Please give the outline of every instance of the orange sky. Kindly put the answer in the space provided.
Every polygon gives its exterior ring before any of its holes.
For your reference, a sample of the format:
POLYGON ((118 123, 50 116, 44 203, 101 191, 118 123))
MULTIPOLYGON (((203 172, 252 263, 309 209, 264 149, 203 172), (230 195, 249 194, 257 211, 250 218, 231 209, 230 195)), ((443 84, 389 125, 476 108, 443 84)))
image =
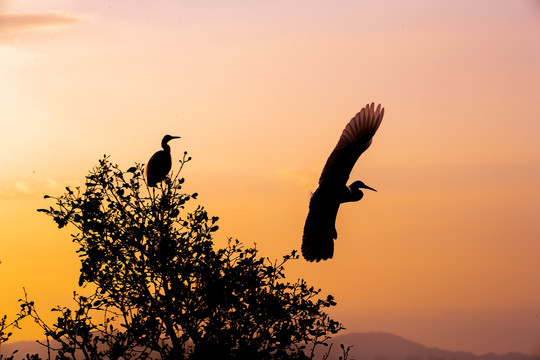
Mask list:
MULTIPOLYGON (((194 159, 186 170, 188 191, 200 192, 199 202, 221 219, 216 242, 222 245, 230 235, 248 244, 256 242, 263 256, 277 257, 299 247, 310 194, 316 187, 319 173, 347 121, 368 101, 385 105, 385 117, 370 149, 362 157, 350 176, 378 189, 358 203, 343 205, 339 214, 335 259, 318 265, 298 261, 287 268, 290 279, 302 277, 339 301, 332 314, 351 331, 388 331, 431 346, 479 352, 540 352, 540 230, 539 226, 540 136, 540 7, 536 1, 318 1, 172 1, 148 2, 108 1, 76 2, 64 0, 28 1, 0 1, 0 213, 0 313, 15 314, 23 285, 45 314, 52 306, 68 303, 78 278, 78 261, 68 231, 59 231, 50 219, 34 210, 50 205, 43 194, 60 194, 66 185, 81 185, 86 174, 104 153, 126 168, 137 162, 146 162, 166 132, 183 138, 171 144, 174 158, 187 149, 194 159)), ((13 339, 34 339, 38 332, 29 322, 13 339)))

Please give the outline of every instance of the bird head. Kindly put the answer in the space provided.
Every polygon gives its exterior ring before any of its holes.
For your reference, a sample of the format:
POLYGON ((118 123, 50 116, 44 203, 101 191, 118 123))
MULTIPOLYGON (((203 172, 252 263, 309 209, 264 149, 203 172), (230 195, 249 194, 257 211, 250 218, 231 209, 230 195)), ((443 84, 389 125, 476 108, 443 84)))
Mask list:
POLYGON ((165 135, 162 140, 162 147, 164 148, 166 147, 168 142, 171 140, 175 139, 180 138, 179 136, 165 135))
POLYGON ((359 189, 368 189, 376 192, 377 190, 368 186, 361 181, 354 181, 356 182, 352 183, 350 187, 358 190, 359 189))
POLYGON ((165 135, 163 139, 162 140, 163 143, 166 143, 173 139, 181 138, 179 136, 165 135))

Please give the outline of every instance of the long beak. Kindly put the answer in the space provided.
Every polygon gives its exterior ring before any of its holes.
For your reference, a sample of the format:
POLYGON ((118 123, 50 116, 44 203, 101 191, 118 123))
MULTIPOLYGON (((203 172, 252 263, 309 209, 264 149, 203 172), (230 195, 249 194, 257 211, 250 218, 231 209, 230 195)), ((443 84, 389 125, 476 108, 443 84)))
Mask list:
POLYGON ((171 139, 175 139, 182 138, 180 136, 171 136, 171 139))
POLYGON ((368 186, 364 184, 364 188, 367 189, 377 192, 377 190, 368 186))

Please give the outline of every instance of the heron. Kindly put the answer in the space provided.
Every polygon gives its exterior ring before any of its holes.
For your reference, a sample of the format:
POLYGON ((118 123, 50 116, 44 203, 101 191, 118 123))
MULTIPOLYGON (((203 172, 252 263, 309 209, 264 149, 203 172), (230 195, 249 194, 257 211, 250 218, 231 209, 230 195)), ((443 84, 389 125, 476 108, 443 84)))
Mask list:
POLYGON ((316 191, 312 194, 309 204, 309 210, 304 226, 301 251, 304 258, 310 262, 331 259, 334 253, 334 241, 337 237, 337 231, 335 225, 337 214, 341 203, 359 201, 365 195, 360 189, 376 190, 361 181, 355 181, 347 187, 347 182, 354 166, 361 154, 368 149, 372 142, 372 138, 377 130, 382 120, 385 111, 380 104, 375 108, 374 103, 367 105, 351 119, 344 129, 338 142, 328 159, 322 171, 316 191))
POLYGON ((158 183, 164 180, 171 168, 172 162, 170 150, 170 146, 168 144, 169 141, 174 139, 181 138, 178 136, 165 135, 162 140, 161 145, 163 149, 156 152, 150 159, 146 167, 146 174, 147 182, 150 187, 156 187, 158 183))

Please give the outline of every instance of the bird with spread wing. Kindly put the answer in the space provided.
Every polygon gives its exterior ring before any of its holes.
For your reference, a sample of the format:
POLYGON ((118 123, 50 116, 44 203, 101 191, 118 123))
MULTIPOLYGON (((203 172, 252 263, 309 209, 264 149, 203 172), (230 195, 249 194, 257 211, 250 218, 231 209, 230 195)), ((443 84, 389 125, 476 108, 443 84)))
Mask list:
POLYGON ((334 240, 338 237, 335 225, 338 210, 341 203, 359 201, 364 195, 360 189, 376 190, 366 185, 361 181, 356 181, 347 187, 347 182, 353 167, 360 156, 372 144, 372 139, 382 120, 385 110, 379 105, 375 108, 374 103, 367 105, 347 124, 336 146, 326 162, 319 180, 319 186, 312 196, 309 205, 309 210, 303 232, 301 252, 304 258, 309 262, 331 259, 334 252, 334 240))

